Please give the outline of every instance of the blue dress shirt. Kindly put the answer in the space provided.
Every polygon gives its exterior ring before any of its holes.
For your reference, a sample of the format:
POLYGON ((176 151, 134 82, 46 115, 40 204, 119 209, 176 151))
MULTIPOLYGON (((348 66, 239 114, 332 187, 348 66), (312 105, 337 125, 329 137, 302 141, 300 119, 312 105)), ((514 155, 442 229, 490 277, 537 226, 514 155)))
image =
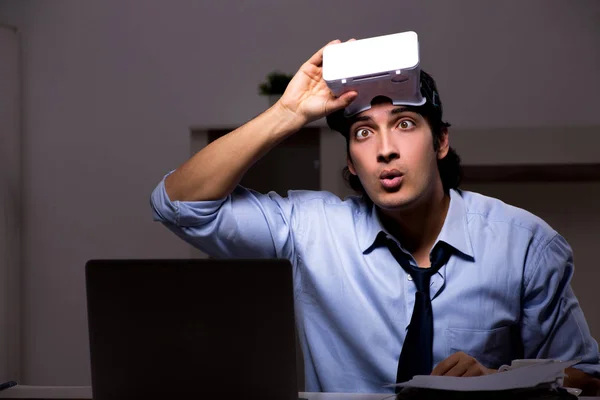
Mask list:
MULTIPOLYGON (((327 191, 289 191, 286 198, 275 193, 261 194, 239 186, 226 198, 214 201, 188 202, 170 201, 165 191, 163 179, 152 193, 151 200, 155 218, 189 243, 214 257, 246 257, 285 258, 291 260, 294 270, 295 310, 300 342, 304 355, 306 391, 315 392, 386 392, 382 386, 395 381, 398 360, 412 313, 416 288, 410 277, 398 264, 387 248, 375 242, 378 232, 385 231, 375 207, 355 195, 342 200, 327 191)), ((460 350, 474 357, 486 367, 497 368, 518 358, 580 359, 575 367, 600 378, 599 346, 592 337, 579 304, 570 286, 573 269, 572 251, 565 239, 539 218, 526 211, 473 192, 451 190, 449 211, 437 241, 445 241, 454 250, 448 262, 432 277, 430 291, 434 318, 433 365, 460 350)))

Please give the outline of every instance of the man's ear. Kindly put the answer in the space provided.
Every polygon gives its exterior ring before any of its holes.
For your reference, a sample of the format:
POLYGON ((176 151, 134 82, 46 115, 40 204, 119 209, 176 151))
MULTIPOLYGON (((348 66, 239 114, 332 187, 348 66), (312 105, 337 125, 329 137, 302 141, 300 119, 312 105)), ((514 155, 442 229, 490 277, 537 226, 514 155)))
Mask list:
POLYGON ((443 128, 442 134, 440 135, 439 142, 439 148, 437 152, 437 158, 439 159, 443 159, 448 153, 450 147, 449 144, 449 133, 447 128, 443 128))
POLYGON ((347 160, 346 158, 347 164, 347 166, 351 174, 356 175, 357 175, 352 161, 349 155, 347 155, 347 160))

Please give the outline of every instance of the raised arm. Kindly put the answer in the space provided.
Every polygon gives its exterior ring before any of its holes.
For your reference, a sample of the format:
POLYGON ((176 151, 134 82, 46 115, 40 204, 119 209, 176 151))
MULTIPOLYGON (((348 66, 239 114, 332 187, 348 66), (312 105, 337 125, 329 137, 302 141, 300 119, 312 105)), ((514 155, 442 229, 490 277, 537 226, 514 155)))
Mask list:
MULTIPOLYGON (((230 194, 250 167, 276 145, 308 123, 323 117, 330 113, 347 106, 356 98, 356 92, 347 92, 337 98, 331 93, 322 77, 323 47, 301 66, 289 84, 285 92, 277 103, 260 115, 239 128, 216 140, 197 153, 165 179, 165 190, 171 200, 188 201, 214 200, 226 197, 230 194)), ((339 39, 328 44, 339 43, 339 39)))

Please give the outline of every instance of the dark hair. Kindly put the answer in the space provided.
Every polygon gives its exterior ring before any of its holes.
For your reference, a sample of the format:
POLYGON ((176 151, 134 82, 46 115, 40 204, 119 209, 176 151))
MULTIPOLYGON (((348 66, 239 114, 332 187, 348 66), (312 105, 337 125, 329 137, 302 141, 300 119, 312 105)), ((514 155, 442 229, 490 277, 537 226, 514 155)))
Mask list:
MULTIPOLYGON (((435 151, 439 150, 441 136, 450 125, 442 120, 443 111, 441 99, 434 79, 422 69, 420 72, 421 92, 426 99, 425 105, 410 108, 416 112, 423 116, 429 125, 433 136, 433 145, 435 151)), ((459 156, 451 146, 448 152, 444 158, 437 161, 438 169, 445 193, 449 193, 449 189, 456 189, 460 184, 463 175, 459 156)), ((330 128, 342 134, 346 139, 346 146, 349 158, 349 132, 352 120, 344 116, 343 109, 326 116, 327 123, 330 128)), ((346 166, 342 172, 343 177, 351 188, 355 191, 367 197, 366 193, 358 177, 352 174, 346 166)), ((372 104, 378 101, 378 97, 372 100, 372 104)))

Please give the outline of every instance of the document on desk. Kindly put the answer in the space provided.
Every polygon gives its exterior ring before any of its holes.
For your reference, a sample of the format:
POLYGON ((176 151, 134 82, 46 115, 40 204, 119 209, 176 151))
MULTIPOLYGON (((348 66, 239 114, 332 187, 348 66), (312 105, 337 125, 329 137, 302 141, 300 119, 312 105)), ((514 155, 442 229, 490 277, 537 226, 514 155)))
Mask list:
POLYGON ((456 377, 442 376, 420 375, 415 376, 409 381, 397 384, 386 385, 386 387, 403 387, 408 388, 431 389, 455 391, 496 391, 520 389, 535 388, 552 388, 557 387, 560 380, 564 375, 564 369, 569 367, 578 362, 577 360, 565 361, 556 361, 550 360, 546 363, 538 363, 488 375, 473 377, 456 377))

